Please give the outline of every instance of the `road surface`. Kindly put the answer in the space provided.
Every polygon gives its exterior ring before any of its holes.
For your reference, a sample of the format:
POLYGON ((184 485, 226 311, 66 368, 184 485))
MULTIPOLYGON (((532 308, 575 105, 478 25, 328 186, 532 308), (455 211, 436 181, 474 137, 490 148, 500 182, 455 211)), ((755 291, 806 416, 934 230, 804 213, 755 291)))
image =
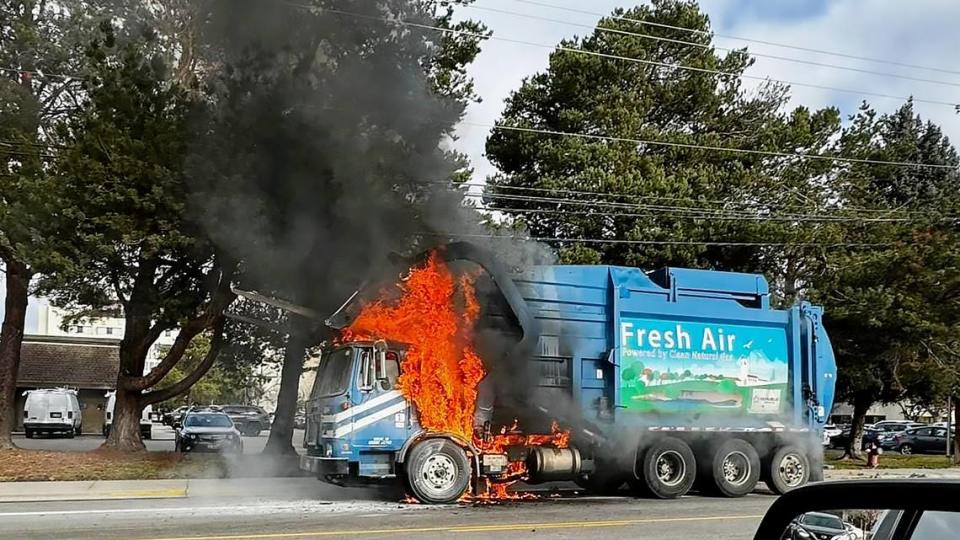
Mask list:
MULTIPOLYGON (((97 435, 84 435, 72 439, 46 436, 27 440, 23 435, 14 435, 14 442, 19 448, 30 449, 64 451, 87 451, 97 449, 104 441, 104 437, 97 435)), ((151 439, 143 441, 149 451, 174 451, 174 433, 172 428, 159 424, 154 424, 151 439)), ((260 453, 265 445, 269 435, 269 431, 265 431, 256 437, 243 437, 244 445, 244 453, 260 453)), ((300 444, 303 439, 303 430, 294 430, 293 442, 296 448, 301 451, 300 444)))
POLYGON ((481 506, 430 506, 398 503, 392 494, 370 490, 344 489, 323 485, 317 488, 317 496, 291 498, 275 495, 265 498, 202 495, 186 498, 17 503, 0 503, 0 529, 4 538, 119 539, 185 540, 202 538, 208 540, 343 538, 397 539, 416 538, 515 538, 519 537, 684 540, 713 539, 751 539, 762 516, 775 497, 756 493, 740 500, 693 496, 671 501, 625 498, 565 497, 481 506))

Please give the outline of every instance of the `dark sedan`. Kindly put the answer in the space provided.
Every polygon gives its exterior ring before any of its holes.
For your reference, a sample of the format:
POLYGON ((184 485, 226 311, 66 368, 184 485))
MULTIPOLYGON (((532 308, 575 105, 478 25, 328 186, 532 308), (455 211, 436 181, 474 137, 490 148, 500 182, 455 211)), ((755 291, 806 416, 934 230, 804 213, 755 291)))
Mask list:
POLYGON ((224 413, 228 415, 241 433, 245 436, 257 436, 264 430, 270 428, 270 421, 269 414, 261 407, 245 405, 226 405, 221 408, 224 413))
MULTIPOLYGON (((886 433, 882 431, 865 427, 862 440, 862 448, 866 448, 872 443, 876 444, 880 447, 881 441, 881 437, 886 433)), ((850 438, 850 427, 845 427, 840 434, 831 438, 830 443, 830 447, 835 448, 845 448, 850 438)))
POLYGON ((219 411, 207 410, 189 410, 183 418, 182 424, 178 426, 175 432, 175 451, 180 452, 205 451, 216 452, 243 453, 243 443, 241 435, 227 415, 219 411))

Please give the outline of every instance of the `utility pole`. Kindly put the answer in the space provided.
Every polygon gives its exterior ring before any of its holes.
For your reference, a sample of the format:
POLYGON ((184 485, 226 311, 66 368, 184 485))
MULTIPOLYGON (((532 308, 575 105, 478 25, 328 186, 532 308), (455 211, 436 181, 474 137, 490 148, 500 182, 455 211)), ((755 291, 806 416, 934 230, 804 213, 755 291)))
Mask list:
POLYGON ((953 412, 952 397, 948 395, 947 408, 946 433, 945 439, 946 441, 946 455, 948 458, 951 454, 952 440, 951 442, 952 420, 953 412))

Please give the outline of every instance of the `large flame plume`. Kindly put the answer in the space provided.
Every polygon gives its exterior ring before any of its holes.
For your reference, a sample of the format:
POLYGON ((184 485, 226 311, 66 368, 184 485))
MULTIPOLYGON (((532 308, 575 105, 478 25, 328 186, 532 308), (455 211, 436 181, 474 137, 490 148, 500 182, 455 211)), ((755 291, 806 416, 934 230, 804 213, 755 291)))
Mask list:
POLYGON ((473 439, 475 410, 478 384, 485 375, 483 364, 473 347, 473 329, 480 310, 476 297, 472 279, 466 275, 456 278, 435 252, 422 267, 413 269, 400 286, 402 294, 397 302, 378 301, 365 306, 358 317, 342 336, 344 340, 384 339, 402 343, 407 346, 398 383, 399 390, 416 405, 421 426, 430 431, 451 433, 469 442, 473 439))

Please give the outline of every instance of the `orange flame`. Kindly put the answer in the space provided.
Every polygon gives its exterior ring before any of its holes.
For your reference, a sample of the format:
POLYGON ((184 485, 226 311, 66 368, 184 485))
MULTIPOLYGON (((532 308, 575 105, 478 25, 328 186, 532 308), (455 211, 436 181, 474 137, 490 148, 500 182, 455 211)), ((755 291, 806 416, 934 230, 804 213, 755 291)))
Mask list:
MULTIPOLYGON (((521 432, 516 419, 508 429, 505 425, 497 435, 475 434, 474 418, 478 384, 486 374, 481 360, 473 346, 473 331, 480 312, 472 278, 468 274, 456 278, 435 252, 422 267, 414 268, 399 286, 402 293, 399 300, 389 302, 381 300, 366 305, 351 326, 342 332, 341 340, 346 341, 385 339, 405 344, 407 348, 397 385, 399 390, 416 405, 421 427, 431 431, 451 433, 471 442, 482 453, 507 453, 508 447, 525 447, 551 445, 557 448, 567 448, 571 433, 564 431, 554 421, 550 434, 527 435, 521 432)), ((530 477, 525 460, 508 462, 507 470, 495 480, 483 478, 486 492, 476 496, 466 495, 460 500, 483 502, 537 498, 533 495, 509 492, 508 488, 518 481, 530 477)))
POLYGON ((452 433, 469 442, 473 437, 475 410, 478 384, 485 375, 484 367, 472 344, 473 326, 480 312, 471 277, 463 275, 458 281, 434 252, 423 267, 413 269, 400 287, 403 294, 393 306, 380 301, 365 306, 358 317, 342 336, 342 340, 384 339, 403 343, 408 346, 398 381, 398 389, 416 405, 421 426, 427 430, 452 433))

